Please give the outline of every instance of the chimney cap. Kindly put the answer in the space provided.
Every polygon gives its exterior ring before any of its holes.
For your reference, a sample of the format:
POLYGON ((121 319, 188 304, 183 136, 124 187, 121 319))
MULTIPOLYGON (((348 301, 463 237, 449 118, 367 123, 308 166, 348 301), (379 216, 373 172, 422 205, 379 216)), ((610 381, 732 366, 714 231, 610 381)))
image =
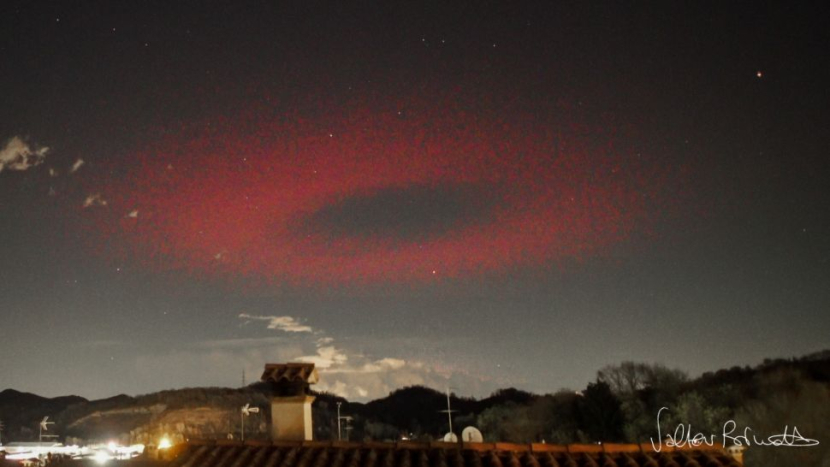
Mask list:
POLYGON ((314 363, 269 363, 265 365, 264 371, 261 377, 261 381, 270 381, 276 383, 297 383, 314 384, 318 382, 319 376, 314 363))

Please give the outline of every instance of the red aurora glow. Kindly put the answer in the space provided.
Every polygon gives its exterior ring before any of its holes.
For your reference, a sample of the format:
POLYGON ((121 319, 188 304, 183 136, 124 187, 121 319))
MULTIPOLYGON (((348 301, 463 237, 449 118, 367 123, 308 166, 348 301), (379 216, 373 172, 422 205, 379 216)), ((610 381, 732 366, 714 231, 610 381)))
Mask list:
POLYGON ((418 281, 439 277, 459 277, 595 254, 647 229, 651 214, 645 200, 658 195, 662 172, 645 166, 631 147, 622 147, 615 128, 594 128, 578 124, 561 125, 562 115, 544 117, 538 113, 473 111, 455 104, 401 111, 353 108, 320 116, 289 115, 264 117, 268 112, 250 112, 238 119, 211 120, 167 136, 135 156, 139 164, 124 179, 107 182, 101 189, 110 206, 96 212, 95 228, 125 256, 149 268, 182 269, 198 275, 230 275, 268 283, 341 283, 418 281))

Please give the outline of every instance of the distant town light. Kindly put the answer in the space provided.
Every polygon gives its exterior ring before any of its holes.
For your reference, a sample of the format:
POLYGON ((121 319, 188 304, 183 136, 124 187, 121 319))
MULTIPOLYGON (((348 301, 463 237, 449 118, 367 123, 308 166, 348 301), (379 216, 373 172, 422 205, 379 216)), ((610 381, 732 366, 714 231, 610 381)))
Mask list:
POLYGON ((159 450, 163 449, 167 449, 173 446, 171 442, 167 437, 163 437, 160 441, 158 445, 159 450))
POLYGON ((111 457, 106 452, 102 451, 98 451, 94 456, 94 459, 96 463, 101 464, 101 465, 106 463, 111 457))

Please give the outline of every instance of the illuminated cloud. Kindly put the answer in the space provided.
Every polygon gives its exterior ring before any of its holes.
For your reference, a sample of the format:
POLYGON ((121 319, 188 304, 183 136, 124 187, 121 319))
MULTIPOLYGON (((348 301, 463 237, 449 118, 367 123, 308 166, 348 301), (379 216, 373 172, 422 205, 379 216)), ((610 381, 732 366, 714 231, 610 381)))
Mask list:
POLYGON ((259 316, 242 313, 238 315, 240 319, 266 321, 268 322, 267 328, 289 332, 313 332, 312 328, 309 326, 301 324, 294 318, 290 316, 259 316))
POLYGON ((17 135, 6 142, 6 145, 0 151, 0 173, 5 169, 19 171, 23 171, 43 163, 46 155, 49 150, 49 147, 32 147, 17 135))
POLYGON ((105 206, 109 203, 98 193, 94 193, 96 194, 91 194, 87 196, 83 203, 83 207, 86 208, 94 206, 105 206))
POLYGON ((422 385, 440 390, 446 388, 450 383, 472 388, 479 393, 485 392, 493 388, 482 388, 482 381, 476 380, 464 374, 455 374, 449 377, 433 367, 422 362, 406 362, 396 359, 380 359, 353 368, 331 369, 320 369, 320 379, 314 390, 331 393, 351 399, 365 400, 382 397, 399 388, 414 385, 422 385))
POLYGON ((129 212, 126 217, 131 218, 137 218, 139 213, 139 211, 137 210, 133 210, 129 212))
POLYGON ((79 158, 75 162, 70 169, 70 173, 75 173, 85 163, 84 160, 79 158))
POLYGON ((385 356, 369 355, 335 343, 336 339, 326 335, 326 331, 301 324, 296 318, 288 316, 261 316, 242 313, 237 317, 244 321, 243 325, 252 321, 266 321, 269 329, 282 330, 293 334, 276 337, 255 337, 208 341, 198 344, 200 349, 210 349, 214 359, 230 362, 239 354, 262 355, 262 360, 248 360, 245 367, 258 371, 264 362, 298 362, 313 363, 318 370, 321 378, 315 389, 345 397, 360 400, 383 397, 397 388, 415 385, 425 385, 439 390, 448 386, 450 382, 472 388, 480 395, 493 388, 491 382, 464 371, 449 368, 444 365, 426 363, 422 361, 385 356), (279 347, 280 352, 269 355, 266 350, 279 347))
POLYGON ((345 364, 348 359, 345 353, 333 346, 326 346, 317 348, 317 355, 306 356, 302 356, 296 359, 301 362, 314 363, 317 368, 324 369, 328 369, 333 366, 345 364))

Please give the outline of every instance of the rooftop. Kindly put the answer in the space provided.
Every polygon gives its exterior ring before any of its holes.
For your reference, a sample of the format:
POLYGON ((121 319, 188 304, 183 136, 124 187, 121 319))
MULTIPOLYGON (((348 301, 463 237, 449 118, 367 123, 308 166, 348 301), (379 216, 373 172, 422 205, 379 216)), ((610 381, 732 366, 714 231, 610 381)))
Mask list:
POLYGON ((286 363, 284 364, 266 364, 261 379, 263 381, 271 381, 277 383, 283 382, 294 383, 300 382, 301 383, 315 384, 320 379, 313 363, 286 363))
POLYGON ((649 444, 558 445, 548 444, 408 442, 385 443, 381 442, 360 443, 331 441, 245 441, 193 441, 185 445, 178 446, 169 467, 436 467, 682 467, 740 467, 739 463, 719 448, 704 446, 692 449, 663 447, 661 452, 655 452, 649 444))

